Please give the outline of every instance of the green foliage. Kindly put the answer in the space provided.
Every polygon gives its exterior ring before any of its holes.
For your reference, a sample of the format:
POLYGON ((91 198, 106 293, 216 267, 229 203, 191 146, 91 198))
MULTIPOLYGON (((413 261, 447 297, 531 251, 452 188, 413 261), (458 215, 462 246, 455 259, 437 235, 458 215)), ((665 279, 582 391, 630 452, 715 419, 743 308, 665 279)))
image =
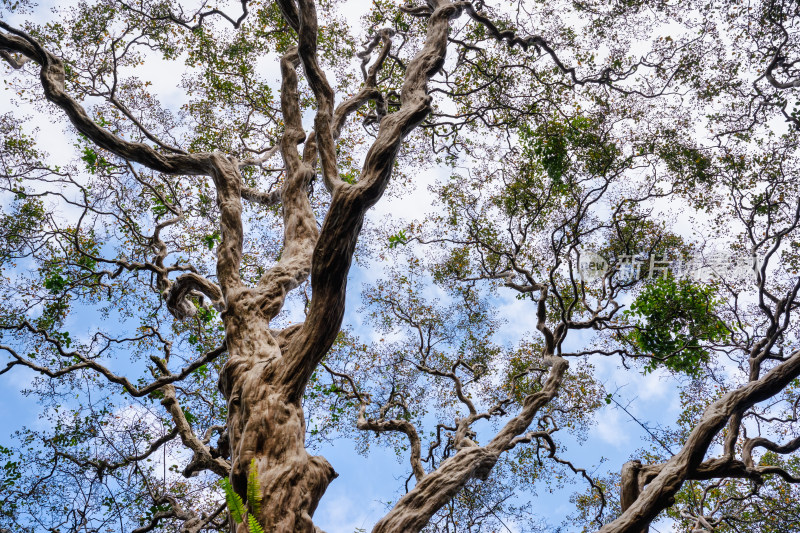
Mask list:
MULTIPOLYGON (((3 466, 3 476, 0 480, 0 487, 4 490, 8 490, 15 485, 17 481, 21 478, 21 473, 19 467, 19 463, 8 459, 3 466)), ((6 456, 10 458, 12 454, 11 450, 0 445, 0 457, 6 456)))
POLYGON ((238 523, 248 523, 248 528, 250 533, 264 533, 264 529, 258 522, 256 517, 260 511, 260 507, 263 497, 263 493, 258 480, 258 469, 254 458, 252 459, 249 466, 246 494, 247 498, 246 504, 234 489, 229 479, 227 478, 222 479, 221 483, 225 494, 229 511, 234 521, 238 523))
POLYGON ((235 491, 232 486, 229 479, 225 478, 221 481, 223 490, 224 490, 229 511, 233 519, 238 523, 242 523, 247 513, 244 503, 239 495, 235 491))
POLYGON ((554 118, 536 126, 523 125, 518 131, 521 149, 520 162, 495 201, 510 216, 530 216, 527 222, 544 221, 558 209, 569 204, 580 189, 581 178, 587 176, 604 176, 619 165, 620 150, 613 142, 609 141, 598 120, 580 115, 568 119, 554 118))
MULTIPOLYGON (((650 214, 634 205, 627 206, 623 203, 613 215, 612 222, 604 233, 606 244, 597 250, 598 255, 612 262, 617 261, 624 256, 637 255, 641 253, 647 256, 654 256, 665 261, 682 258, 691 256, 692 246, 686 242, 683 237, 670 231, 665 221, 654 219, 650 214)), ((638 279, 633 277, 625 280, 617 278, 616 282, 633 285, 639 282, 648 275, 648 268, 641 268, 638 279)))
POLYGON ((193 414, 187 409, 183 407, 182 406, 182 411, 184 416, 186 420, 190 425, 195 423, 197 421, 197 417, 193 414))
MULTIPOLYGON (((164 202, 158 195, 154 195, 152 199, 152 204, 151 211, 154 215, 158 216, 162 216, 170 211, 169 207, 164 202)), ((171 203, 175 204, 175 200, 169 194, 165 194, 165 199, 171 203)))
POLYGON ((355 184, 357 181, 357 176, 355 171, 347 171, 340 174, 340 178, 345 182, 351 184, 355 184))
POLYGON ((44 287, 53 294, 59 294, 67 286, 67 282, 58 272, 53 272, 44 279, 44 287))
MULTIPOLYGON (((247 502, 252 515, 258 515, 260 511, 260 507, 263 497, 258 478, 258 469, 255 461, 253 458, 250 463, 249 468, 247 487, 247 502)), ((254 531, 251 528, 251 533, 254 531)))
POLYGON ((463 279, 470 275, 470 259, 469 255, 470 251, 468 247, 455 247, 450 250, 446 259, 437 265, 433 273, 435 281, 443 283, 448 279, 463 279))
POLYGON ((10 207, 8 214, 3 214, 0 218, 0 266, 1 266, 21 255, 45 222, 47 215, 43 202, 37 198, 27 196, 23 189, 15 189, 16 194, 10 207))
POLYGON ((212 308, 208 308, 199 306, 197 310, 197 316, 200 321, 205 324, 209 324, 215 319, 217 318, 218 314, 216 310, 212 308))
POLYGON ((623 318, 632 321, 634 328, 624 339, 639 352, 653 357, 645 367, 645 372, 650 372, 662 365, 671 370, 694 376, 700 375, 699 363, 709 361, 709 352, 701 343, 718 341, 724 338, 729 329, 714 312, 719 303, 714 286, 704 286, 685 279, 676 279, 670 276, 662 276, 646 287, 623 314, 623 318))
POLYGON ((526 146, 538 159, 552 182, 563 185, 563 176, 570 166, 568 147, 568 141, 563 124, 553 123, 550 128, 540 128, 534 131, 524 129, 521 133, 521 137, 526 146))
POLYGON ((203 237, 202 239, 208 250, 213 250, 217 243, 221 241, 221 235, 219 231, 215 231, 210 234, 203 237))
POLYGON ((94 175, 99 170, 107 170, 112 166, 104 157, 90 147, 84 146, 82 151, 83 155, 80 157, 86 165, 86 170, 94 175))
POLYGON ((517 353, 512 355, 508 360, 505 379, 506 387, 510 392, 511 397, 518 403, 522 404, 528 395, 537 392, 541 389, 542 385, 540 381, 536 379, 536 375, 529 372, 531 367, 540 363, 542 346, 539 342, 533 345, 522 347, 517 353))
MULTIPOLYGON (((94 148, 95 147, 84 134, 79 134, 78 138, 79 142, 74 145, 81 150, 81 154, 80 158, 84 163, 86 171, 92 174, 107 172, 115 166, 94 148)), ((101 116, 97 121, 100 126, 106 127, 110 124, 101 116)))
POLYGON ((655 148, 655 151, 671 172, 685 180, 692 186, 699 184, 710 184, 713 180, 713 164, 711 159, 698 149, 686 144, 685 140, 679 138, 678 133, 673 130, 669 130, 663 133, 667 139, 664 143, 655 148))
POLYGON ((389 236, 388 240, 390 249, 396 248, 398 246, 407 244, 408 240, 408 236, 406 235, 405 230, 400 230, 399 232, 393 235, 389 236))
POLYGON ((538 160, 553 183, 563 185, 565 180, 565 174, 572 169, 578 162, 582 163, 586 171, 594 175, 601 175, 611 167, 619 153, 618 147, 604 138, 598 122, 588 117, 578 115, 566 120, 553 119, 535 128, 523 127, 520 132, 520 139, 524 148, 524 155, 529 155, 538 160))

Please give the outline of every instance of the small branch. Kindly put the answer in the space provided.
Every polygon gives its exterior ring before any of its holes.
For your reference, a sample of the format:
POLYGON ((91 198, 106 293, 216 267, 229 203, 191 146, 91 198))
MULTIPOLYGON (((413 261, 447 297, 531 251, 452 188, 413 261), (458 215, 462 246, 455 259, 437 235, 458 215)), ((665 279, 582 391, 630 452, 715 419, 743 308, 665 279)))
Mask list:
POLYGON ((206 353, 185 367, 176 374, 171 372, 166 372, 149 384, 143 387, 134 386, 127 378, 115 374, 95 360, 89 358, 77 351, 65 351, 60 341, 49 336, 46 332, 32 326, 28 321, 12 329, 25 329, 44 338, 58 353, 62 357, 68 360, 76 360, 80 362, 54 370, 39 365, 17 353, 13 348, 0 344, 0 349, 10 354, 15 360, 9 363, 6 368, 0 371, 0 376, 15 366, 21 365, 32 369, 50 378, 57 378, 72 372, 83 369, 91 369, 105 377, 108 381, 121 385, 127 393, 135 397, 141 397, 172 383, 182 380, 200 367, 213 361, 227 350, 225 345, 219 347, 206 353))
POLYGON ((366 403, 362 403, 358 417, 357 428, 361 430, 375 431, 377 433, 381 432, 396 431, 404 434, 408 437, 410 446, 410 455, 409 459, 412 467, 412 470, 418 484, 422 481, 426 474, 422 465, 421 458, 421 443, 415 427, 409 422, 405 420, 395 419, 374 419, 366 417, 366 403))
POLYGON ((30 61, 30 58, 23 55, 18 56, 20 57, 15 57, 11 54, 5 50, 0 50, 0 58, 4 59, 10 66, 16 70, 20 69, 26 64, 30 61))
POLYGON ((162 388, 165 397, 161 400, 161 404, 165 407, 171 416, 183 444, 193 452, 193 457, 182 473, 184 477, 189 477, 204 470, 209 470, 222 477, 228 476, 230 472, 230 464, 220 456, 215 457, 211 454, 209 446, 196 436, 177 400, 175 386, 167 385, 162 388))
POLYGON ((245 159, 239 163, 239 167, 242 168, 249 166, 254 166, 263 167, 263 164, 277 154, 280 149, 280 145, 277 144, 272 147, 266 150, 260 157, 254 158, 245 159))
POLYGON ((109 463, 104 460, 83 460, 61 451, 54 448, 54 455, 63 457, 81 467, 93 467, 97 472, 98 478, 101 482, 105 474, 112 472, 117 469, 148 458, 151 455, 168 442, 174 439, 178 434, 178 430, 175 428, 151 443, 145 451, 137 455, 124 456, 121 460, 114 463, 109 463))
POLYGON ((170 10, 167 15, 155 17, 126 3, 122 2, 123 7, 140 15, 154 21, 170 21, 191 31, 201 28, 206 18, 213 16, 220 16, 231 24, 235 29, 239 29, 242 23, 249 14, 248 5, 248 0, 241 0, 242 13, 236 20, 221 10, 215 8, 207 11, 198 11, 188 18, 184 17, 181 8, 181 14, 177 15, 170 10), (193 25, 189 23, 198 18, 198 23, 193 25))

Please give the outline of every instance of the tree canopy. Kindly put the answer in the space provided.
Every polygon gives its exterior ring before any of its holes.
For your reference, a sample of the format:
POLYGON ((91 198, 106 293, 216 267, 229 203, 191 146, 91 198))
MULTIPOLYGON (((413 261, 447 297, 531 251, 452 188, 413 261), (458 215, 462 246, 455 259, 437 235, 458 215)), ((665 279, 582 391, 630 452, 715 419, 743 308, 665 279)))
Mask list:
POLYGON ((340 439, 365 454, 378 445, 395 451, 407 471, 373 533, 535 531, 647 532, 653 525, 691 533, 799 530, 800 406, 798 130, 800 126, 800 4, 792 1, 620 1, 298 0, 258 1, 94 0, 57 4, 51 14, 29 0, 3 0, 0 9, 0 54, 6 98, 0 114, 0 376, 32 377, 24 392, 39 401, 41 416, 0 446, 0 528, 16 532, 318 532, 313 516, 338 468, 313 450, 340 439), (620 461, 588 457, 592 429, 613 411, 633 419, 646 438, 620 461), (629 382, 655 375, 673 391, 677 408, 642 414, 624 388, 613 388, 598 366, 629 382), (561 493, 574 511, 555 524, 535 506, 537 489, 561 493), (413 212, 412 216, 374 216, 376 204, 413 212))

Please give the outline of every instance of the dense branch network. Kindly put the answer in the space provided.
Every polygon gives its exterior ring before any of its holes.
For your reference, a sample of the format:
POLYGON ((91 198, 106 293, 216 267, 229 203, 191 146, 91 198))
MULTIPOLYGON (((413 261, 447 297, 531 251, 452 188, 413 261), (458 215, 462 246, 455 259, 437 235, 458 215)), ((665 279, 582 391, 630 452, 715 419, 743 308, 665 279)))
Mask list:
MULTIPOLYGON (((313 0, 278 0, 276 8, 289 41, 274 44, 280 71, 279 118, 252 149, 239 129, 244 157, 225 150, 187 148, 161 139, 135 104, 123 102, 118 66, 133 45, 153 46, 162 35, 133 36, 130 24, 107 47, 112 79, 73 97, 75 63, 47 49, 45 37, 0 21, 0 58, 21 75, 38 71, 38 89, 77 129, 88 171, 106 191, 89 190, 73 169, 50 168, 32 151, 21 153, 20 169, 43 189, 54 180, 79 194, 14 186, 14 172, 3 172, 9 187, 40 218, 43 238, 9 250, 10 257, 34 257, 44 280, 42 294, 23 293, 22 313, 44 307, 43 319, 3 317, 0 327, 9 340, 0 347, 11 359, 0 375, 22 366, 51 381, 95 376, 133 399, 159 400, 158 436, 127 422, 116 423, 134 444, 106 459, 66 451, 65 439, 49 439, 54 456, 75 467, 95 471, 90 482, 99 486, 131 465, 155 509, 133 531, 145 533, 177 519, 183 532, 249 528, 227 517, 219 500, 158 489, 156 472, 137 466, 163 453, 165 486, 167 453, 179 443, 192 454, 180 475, 228 477, 254 518, 268 531, 318 531, 311 518, 335 472, 326 459, 308 454, 303 401, 320 365, 328 372, 336 397, 351 403, 354 427, 364 433, 407 441, 410 474, 405 493, 372 530, 376 533, 419 532, 475 482, 486 482, 510 455, 527 453, 584 479, 600 505, 593 522, 600 532, 641 532, 674 504, 685 483, 713 481, 681 514, 695 529, 719 527, 725 505, 755 497, 758 491, 710 503, 729 480, 800 482, 797 472, 786 466, 758 462, 768 453, 786 457, 800 449, 800 438, 747 437, 747 423, 795 423, 798 399, 789 418, 779 419, 760 409, 800 378, 800 350, 790 348, 800 282, 775 276, 800 222, 800 205, 778 160, 763 174, 769 194, 749 191, 742 175, 726 183, 725 172, 744 174, 749 150, 733 147, 715 161, 745 238, 737 245, 764 258, 756 275, 757 300, 745 317, 734 282, 717 284, 732 294, 727 327, 711 312, 712 298, 700 303, 703 327, 686 326, 660 350, 645 343, 654 328, 633 321, 621 302, 631 290, 646 290, 643 276, 623 279, 618 266, 637 237, 653 257, 685 243, 649 221, 648 204, 679 196, 701 210, 722 200, 710 178, 711 158, 672 130, 634 134, 624 128, 653 112, 639 103, 611 111, 612 96, 650 101, 669 96, 688 68, 677 56, 692 53, 710 29, 638 59, 615 60, 583 77, 546 34, 525 36, 480 3, 438 0, 398 8, 396 29, 375 24, 355 62, 352 90, 339 100, 325 64, 329 46, 313 0), (384 196, 404 147, 420 140, 448 153, 456 176, 438 191, 449 216, 431 219, 419 234, 389 236, 390 248, 415 244, 444 254, 426 263, 434 280, 461 298, 463 338, 447 330, 447 317, 431 318, 396 293, 376 291, 370 302, 412 339, 389 354, 394 366, 388 387, 328 360, 342 329, 350 270, 367 212, 384 196), (622 356, 622 362, 686 371, 685 357, 708 364, 712 352, 739 358, 745 378, 705 404, 671 454, 659 462, 629 461, 620 470, 620 514, 604 522, 608 488, 558 450, 565 419, 582 420, 577 390, 588 396, 579 363, 591 357, 622 356), (479 285, 513 293, 526 307, 537 339, 525 353, 491 369, 491 333, 475 334, 478 300, 471 293, 479 285), (132 336, 95 335, 78 343, 61 329, 75 293, 86 300, 145 286, 144 304, 153 306, 132 336), (266 265, 250 251, 251 212, 278 214, 275 260, 266 265), (446 392, 451 400, 427 443, 413 388, 419 381, 446 392), (591 281, 575 270, 584 245, 599 246, 617 262, 591 281), (126 349, 142 356, 153 379, 136 381, 114 370, 114 358, 126 349), (309 287, 303 321, 273 329, 294 290, 309 287), (36 212, 39 201, 53 197, 81 211, 74 226, 36 212), (367 142, 362 164, 344 165, 354 115, 361 118, 367 142), (493 146, 458 139, 459 130, 483 125, 502 129, 505 140, 493 146), (524 72, 532 92, 488 97, 512 72, 524 72), (81 101, 84 96, 103 97, 125 128, 89 113, 81 101), (571 351, 576 332, 597 332, 616 344, 571 351), (109 253, 93 234, 105 219, 122 251, 129 245, 136 253, 109 253), (458 158, 467 153, 483 161, 461 176, 458 158), (214 252, 210 262, 204 260, 195 238, 214 252), (452 110, 432 99, 436 93, 451 98, 452 110), (327 194, 322 201, 313 188, 319 176, 327 194), (658 80, 636 85, 647 68, 658 80), (218 373, 220 398, 207 382, 218 373), (253 177, 266 175, 275 180, 268 188, 253 177), (692 197, 693 189, 704 190, 712 200, 692 197), (416 19, 426 22, 422 31, 408 27, 416 19), (594 102, 596 112, 581 112, 581 105, 594 102), (491 378, 503 384, 486 394, 491 378), (572 95, 577 89, 588 91, 584 101, 572 95), (261 495, 248 490, 255 476, 261 495), (492 52, 483 41, 505 45, 492 52), (264 167, 279 157, 281 168, 264 167), (722 456, 708 458, 719 444, 722 456)), ((253 6, 243 0, 238 18, 204 4, 191 14, 167 5, 120 4, 129 16, 181 32, 192 61, 217 20, 247 32, 253 6)), ((782 37, 770 48, 751 100, 777 106, 788 120, 797 120, 786 102, 763 93, 760 81, 781 92, 798 88, 791 17, 770 4, 761 15, 782 37)), ((205 91, 221 90, 226 57, 247 47, 237 42, 210 62, 205 91)), ((97 412, 119 419, 110 400, 97 412)), ((130 321, 129 296, 117 316, 130 321)), ((277 30, 252 37, 253 42, 282 33, 277 30)), ((595 58, 573 52, 577 65, 595 58)))

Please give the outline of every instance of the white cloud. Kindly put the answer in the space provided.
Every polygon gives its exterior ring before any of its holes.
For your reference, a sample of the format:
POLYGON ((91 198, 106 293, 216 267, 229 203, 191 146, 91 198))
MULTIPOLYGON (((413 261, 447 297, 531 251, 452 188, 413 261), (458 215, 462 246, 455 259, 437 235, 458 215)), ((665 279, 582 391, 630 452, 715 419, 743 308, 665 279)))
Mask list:
POLYGON ((325 531, 341 533, 350 533, 360 529, 370 530, 372 525, 377 521, 376 515, 379 516, 383 514, 383 506, 375 501, 366 502, 362 499, 366 495, 358 493, 355 497, 343 494, 338 494, 331 498, 327 496, 323 500, 324 504, 314 518, 315 524, 325 531))
POLYGON ((624 413, 619 410, 613 409, 606 409, 597 415, 597 424, 590 432, 590 441, 596 437, 602 441, 618 449, 620 449, 631 442, 630 432, 626 422, 622 417, 624 413))

